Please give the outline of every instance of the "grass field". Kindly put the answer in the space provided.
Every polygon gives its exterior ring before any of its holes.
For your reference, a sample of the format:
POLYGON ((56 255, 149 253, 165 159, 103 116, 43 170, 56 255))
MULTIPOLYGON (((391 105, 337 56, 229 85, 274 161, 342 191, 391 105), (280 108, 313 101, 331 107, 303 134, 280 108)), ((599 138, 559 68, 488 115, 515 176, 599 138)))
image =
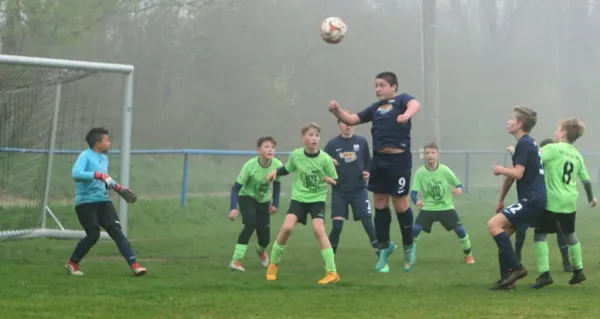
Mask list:
MULTIPOLYGON (((111 241, 101 241, 82 263, 83 277, 67 276, 62 267, 76 241, 42 239, 0 242, 0 318, 331 318, 599 318, 600 271, 593 266, 600 258, 599 237, 596 226, 600 220, 596 212, 582 207, 578 217, 578 235, 582 243, 588 281, 577 287, 566 284, 571 274, 562 273, 554 236, 550 236, 551 267, 555 270, 555 284, 540 291, 533 291, 527 287, 537 277, 530 234, 524 252, 524 262, 530 272, 514 292, 491 292, 486 289, 498 275, 495 244, 486 232, 486 222, 493 208, 495 195, 490 191, 469 193, 457 200, 457 207, 470 234, 477 263, 469 266, 464 265, 459 243, 454 234, 445 232, 436 224, 433 235, 423 235, 419 243, 417 264, 411 273, 402 272, 400 254, 392 256, 392 270, 388 275, 373 272, 374 260, 369 244, 360 224, 346 222, 336 262, 343 281, 333 286, 320 286, 315 283, 324 274, 323 263, 310 227, 298 227, 283 258, 278 282, 266 282, 265 272, 250 248, 247 256, 245 273, 233 272, 227 269, 241 223, 227 221, 227 197, 194 197, 186 209, 180 209, 177 200, 143 200, 131 206, 129 235, 141 261, 150 270, 147 276, 134 279, 111 241)), ((53 207, 67 227, 78 228, 70 206, 53 207)), ((282 210, 272 220, 272 238, 276 235, 283 218, 282 210)), ((392 240, 400 241, 398 226, 395 221, 392 225, 392 240)))

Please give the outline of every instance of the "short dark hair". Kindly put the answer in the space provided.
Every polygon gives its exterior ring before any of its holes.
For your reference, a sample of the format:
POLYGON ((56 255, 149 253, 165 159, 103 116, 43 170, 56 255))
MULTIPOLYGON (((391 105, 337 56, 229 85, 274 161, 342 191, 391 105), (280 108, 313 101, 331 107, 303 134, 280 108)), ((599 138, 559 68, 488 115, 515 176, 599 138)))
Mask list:
POLYGON ((385 81, 391 86, 396 86, 396 92, 398 89, 398 81, 397 77, 395 73, 389 71, 385 71, 378 74, 375 78, 377 79, 381 79, 385 81))
POLYGON ((436 149, 434 150, 439 151, 439 149, 437 145, 433 142, 430 143, 426 145, 425 144, 424 150, 431 149, 436 149))
POLYGON ((262 146, 264 142, 270 142, 273 144, 274 148, 277 144, 276 140, 271 136, 265 136, 263 137, 259 137, 256 144, 257 146, 257 148, 262 146))
POLYGON ((104 136, 109 134, 108 130, 102 127, 96 127, 98 128, 93 128, 86 134, 85 139, 85 140, 90 148, 92 148, 100 141, 101 141, 104 136))
POLYGON ((545 145, 553 143, 553 139, 549 138, 545 138, 547 139, 542 140, 540 144, 540 147, 544 147, 545 145))

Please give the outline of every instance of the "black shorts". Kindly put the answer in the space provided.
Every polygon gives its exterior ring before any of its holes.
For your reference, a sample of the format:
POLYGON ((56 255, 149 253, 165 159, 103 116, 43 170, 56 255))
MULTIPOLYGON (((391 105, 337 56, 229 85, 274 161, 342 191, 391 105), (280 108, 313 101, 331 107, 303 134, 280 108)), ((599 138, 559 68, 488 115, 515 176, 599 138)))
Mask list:
POLYGON ((294 214, 297 218, 299 223, 306 225, 307 221, 307 216, 310 215, 312 219, 325 219, 325 202, 302 203, 295 200, 291 200, 289 205, 288 214, 294 214))
POLYGON ((121 229, 120 221, 113 204, 110 200, 104 202, 84 203, 75 207, 75 210, 80 223, 83 228, 86 232, 95 231, 100 229, 100 227, 106 230, 110 229, 112 226, 121 229))
POLYGON ((565 234, 571 234, 575 232, 575 226, 576 212, 568 213, 557 213, 546 210, 541 216, 535 229, 535 233, 542 233, 547 234, 556 233, 561 231, 565 234))
POLYGON ((254 198, 247 196, 239 196, 238 201, 239 211, 242 216, 242 220, 243 224, 248 225, 248 224, 261 225, 261 226, 270 225, 269 202, 263 203, 258 202, 254 198))
POLYGON ((439 222, 447 231, 454 230, 461 222, 456 211, 452 209, 453 210, 437 211, 430 211, 422 210, 418 215, 416 219, 415 223, 421 226, 423 231, 430 234, 432 226, 434 222, 439 222))
POLYGON ((371 215, 371 207, 367 192, 365 189, 357 192, 345 192, 333 191, 331 195, 331 217, 342 217, 347 220, 349 216, 349 205, 352 209, 354 221, 360 221, 363 217, 371 215))
POLYGON ((410 191, 411 174, 412 166, 412 154, 409 152, 393 154, 380 153, 374 152, 373 157, 368 184, 368 191, 378 194, 387 194, 392 196, 401 197, 408 195, 410 191))

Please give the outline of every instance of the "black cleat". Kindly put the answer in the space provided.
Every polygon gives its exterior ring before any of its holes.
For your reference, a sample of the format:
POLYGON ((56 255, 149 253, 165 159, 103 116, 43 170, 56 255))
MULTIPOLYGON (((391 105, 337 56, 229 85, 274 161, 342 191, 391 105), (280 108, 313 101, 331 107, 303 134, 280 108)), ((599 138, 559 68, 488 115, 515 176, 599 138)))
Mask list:
POLYGON ((517 280, 524 278, 527 274, 527 270, 522 266, 520 268, 516 269, 511 269, 507 277, 499 283, 500 285, 505 286, 513 285, 517 280))
POLYGON ((536 289, 540 289, 548 285, 549 285, 553 284, 553 280, 549 272, 545 272, 539 276, 531 287, 531 288, 536 289))
POLYGON ((513 284, 504 286, 499 284, 503 281, 501 279, 497 281, 489 288, 489 290, 494 291, 512 291, 516 289, 516 285, 513 284))
POLYGON ((579 270, 574 270, 572 278, 569 280, 569 284, 572 285, 578 284, 581 283, 586 280, 586 278, 583 272, 583 269, 577 269, 579 270))

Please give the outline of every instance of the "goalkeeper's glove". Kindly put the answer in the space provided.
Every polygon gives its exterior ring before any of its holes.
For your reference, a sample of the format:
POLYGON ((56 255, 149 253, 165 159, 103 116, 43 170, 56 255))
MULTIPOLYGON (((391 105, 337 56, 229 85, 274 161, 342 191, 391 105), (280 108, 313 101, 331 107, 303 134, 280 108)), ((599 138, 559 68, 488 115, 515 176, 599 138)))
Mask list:
POLYGON ((99 172, 95 172, 94 175, 94 179, 100 180, 104 182, 106 184, 106 188, 109 189, 114 188, 112 187, 116 184, 114 181, 108 174, 99 172))

